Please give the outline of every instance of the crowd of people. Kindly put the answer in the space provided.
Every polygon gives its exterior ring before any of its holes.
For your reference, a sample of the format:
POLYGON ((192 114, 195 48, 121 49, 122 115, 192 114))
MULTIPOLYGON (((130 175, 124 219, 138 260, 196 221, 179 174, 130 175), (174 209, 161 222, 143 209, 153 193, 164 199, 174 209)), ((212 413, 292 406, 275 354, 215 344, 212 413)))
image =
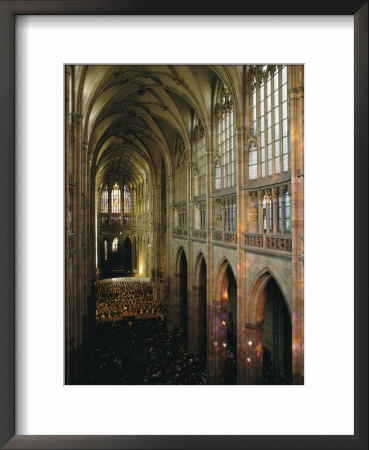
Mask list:
POLYGON ((96 319, 97 323, 118 321, 125 317, 148 318, 159 317, 161 314, 161 305, 154 300, 152 282, 140 280, 134 280, 132 277, 132 280, 104 280, 96 282, 97 301, 96 304, 96 319))
POLYGON ((206 362, 204 358, 186 351, 185 330, 177 328, 172 332, 167 332, 165 323, 159 319, 152 319, 138 320, 126 318, 118 322, 104 323, 96 325, 96 334, 95 345, 90 356, 87 384, 132 384, 136 385, 147 384, 151 385, 156 384, 168 385, 172 384, 188 385, 206 384, 206 362))
MULTIPOLYGON (((167 385, 196 385, 207 384, 206 356, 192 353, 187 350, 187 330, 182 328, 176 328, 172 331, 167 330, 165 318, 165 308, 153 300, 153 281, 132 279, 107 279, 96 282, 96 324, 94 337, 84 377, 83 384, 111 385, 115 384, 124 385, 156 384, 167 385)), ((227 338, 229 345, 227 362, 221 384, 236 384, 236 350, 235 339, 231 329, 227 338)))

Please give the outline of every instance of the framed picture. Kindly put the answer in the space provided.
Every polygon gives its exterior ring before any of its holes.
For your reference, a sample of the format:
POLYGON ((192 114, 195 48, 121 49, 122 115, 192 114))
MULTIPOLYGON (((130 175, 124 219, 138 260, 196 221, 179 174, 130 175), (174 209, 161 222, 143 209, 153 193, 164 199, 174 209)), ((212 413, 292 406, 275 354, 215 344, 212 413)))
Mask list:
POLYGON ((1 1, 1 145, 3 156, 0 179, 9 204, 1 222, 3 258, 1 316, 1 444, 6 448, 329 448, 367 448, 367 282, 367 91, 367 3, 362 1, 312 4, 302 2, 304 13, 317 15, 306 41, 302 38, 303 16, 288 2, 278 2, 278 12, 270 2, 222 5, 157 2, 151 6, 121 2, 1 1), (84 367, 79 352, 91 319, 103 330, 121 326, 128 345, 116 357, 108 379, 100 374, 110 349, 95 344, 84 367), (161 373, 171 366, 151 368, 158 362, 154 340, 160 321, 169 324, 166 349, 170 353, 174 339, 184 355, 173 382, 161 373), (124 354, 134 364, 149 361, 144 373, 119 369, 119 358, 124 354), (94 177, 86 180, 76 147, 84 149, 94 177), (146 322, 153 326, 145 345, 138 345, 137 332, 146 322), (304 207, 301 180, 306 179, 306 227, 297 228, 304 207), (335 58, 339 61, 340 76, 325 77, 335 58), (347 176, 340 196, 327 194, 347 176), (85 312, 77 299, 91 289, 85 312), (293 35, 288 52, 278 52, 287 36, 293 35), (138 288, 145 301, 124 298, 138 288), (304 121, 306 125, 306 173, 303 166, 304 121), (174 154, 156 151, 163 139, 174 154), (283 14, 300 16, 287 18, 282 31, 276 31, 283 14), (73 241, 84 226, 91 229, 73 246, 73 241), (163 13, 159 27, 147 14, 163 13), (151 165, 161 178, 154 189, 151 165), (305 307, 304 302, 304 240, 306 252, 305 307), (319 54, 319 41, 323 49, 332 48, 332 54, 319 54), (83 281, 87 273, 94 284, 86 288, 83 281), (243 276, 243 264, 256 280, 243 276), (189 384, 193 386, 150 386, 154 384, 189 384), (118 117, 102 132, 108 117, 118 117), (81 52, 80 35, 88 44, 81 52), (348 244, 339 247, 342 232, 348 244), (245 312, 254 297, 256 307, 245 312), (244 42, 246 56, 238 57, 244 42), (221 131, 208 132, 215 123, 221 131), (233 142, 238 156, 234 165, 233 142), (124 56, 115 56, 121 45, 124 56), (110 100, 103 93, 115 91, 110 100), (214 301, 209 308, 209 291, 214 301))

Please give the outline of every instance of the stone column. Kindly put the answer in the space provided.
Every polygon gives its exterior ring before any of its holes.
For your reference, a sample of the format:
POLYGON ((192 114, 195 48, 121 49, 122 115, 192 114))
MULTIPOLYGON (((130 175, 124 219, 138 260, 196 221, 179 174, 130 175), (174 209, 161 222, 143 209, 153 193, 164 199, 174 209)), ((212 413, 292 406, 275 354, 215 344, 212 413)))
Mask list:
POLYGON ((200 321, 199 323, 200 315, 200 305, 201 297, 200 299, 201 288, 197 286, 192 286, 192 294, 188 306, 188 348, 190 352, 200 353, 200 321))
POLYGON ((73 193, 74 187, 72 171, 73 145, 73 131, 71 111, 72 111, 72 100, 73 82, 72 72, 73 68, 69 66, 65 66, 65 143, 66 147, 65 151, 66 156, 65 163, 66 169, 65 204, 65 217, 69 219, 66 222, 66 239, 68 239, 65 246, 65 258, 68 265, 67 266, 65 275, 66 279, 65 296, 66 296, 65 315, 65 383, 70 385, 71 379, 71 354, 70 349, 72 338, 72 317, 73 287, 73 275, 72 271, 74 252, 73 213, 73 193))
POLYGON ((273 220, 273 234, 277 234, 278 232, 278 193, 277 188, 272 188, 272 196, 273 220))
POLYGON ((206 222, 207 240, 206 244, 207 256, 206 265, 207 263, 206 297, 207 301, 206 308, 207 338, 207 369, 209 374, 213 364, 211 356, 213 352, 213 344, 212 313, 213 315, 212 306, 212 300, 214 297, 214 286, 213 263, 213 247, 211 239, 212 230, 216 228, 217 222, 214 216, 214 204, 213 200, 210 196, 213 190, 215 180, 214 176, 213 153, 211 147, 211 141, 212 135, 207 136, 207 147, 206 156, 207 160, 206 173, 206 210, 207 218, 206 222))
POLYGON ((242 384, 255 385, 263 383, 263 356, 262 333, 263 322, 252 324, 246 322, 243 335, 244 334, 245 343, 242 354, 240 356, 242 359, 242 365, 243 369, 240 375, 239 383, 242 384))
POLYGON ((303 124, 304 104, 304 66, 289 66, 289 89, 290 111, 290 153, 291 175, 291 187, 289 191, 291 200, 292 259, 293 287, 292 293, 293 301, 292 328, 292 340, 293 344, 292 355, 293 384, 304 384, 304 246, 303 242, 304 230, 304 128, 303 124))
POLYGON ((284 235, 285 233, 285 198, 286 188, 287 187, 283 186, 280 188, 280 192, 281 210, 281 234, 284 235))
POLYGON ((180 327, 181 323, 180 316, 181 311, 180 310, 180 301, 181 303, 180 294, 180 283, 181 273, 174 273, 174 288, 172 294, 171 293, 172 299, 171 303, 170 312, 168 309, 168 329, 172 329, 176 327, 180 327))
POLYGON ((175 264, 173 252, 173 232, 175 216, 175 209, 173 205, 174 194, 173 177, 172 175, 167 175, 166 180, 167 217, 167 222, 168 226, 166 235, 167 243, 167 260, 169 277, 168 290, 167 315, 167 324, 168 330, 172 330, 176 326, 175 309, 175 302, 177 279, 175 272, 175 264))
POLYGON ((266 204, 266 234, 270 234, 271 230, 270 229, 270 201, 271 203, 270 193, 268 189, 265 194, 266 204))
POLYGON ((121 190, 120 191, 120 198, 121 208, 120 221, 120 225, 121 227, 124 226, 124 212, 125 214, 124 207, 124 185, 122 182, 120 185, 121 190))
POLYGON ((151 268, 155 272, 154 281, 154 300, 157 301, 158 299, 158 293, 159 285, 157 273, 160 266, 160 258, 161 236, 161 186, 156 184, 153 188, 153 194, 152 198, 153 202, 152 207, 152 219, 153 223, 152 230, 152 245, 150 249, 151 251, 151 268))
POLYGON ((222 379, 226 363, 227 353, 226 345, 227 345, 227 305, 225 300, 212 301, 210 314, 211 318, 210 324, 211 330, 211 338, 208 347, 208 378, 210 384, 220 384, 222 379))
POLYGON ((258 191, 258 231, 261 235, 262 234, 264 229, 263 224, 263 201, 264 191, 258 191))
POLYGON ((112 207, 111 202, 112 198, 111 193, 112 188, 111 183, 108 183, 108 225, 111 226, 112 224, 112 207))
POLYGON ((83 208, 82 197, 83 192, 82 163, 82 129, 83 115, 76 112, 72 113, 73 143, 73 178, 75 182, 73 212, 75 227, 75 255, 73 261, 73 276, 74 296, 72 304, 73 311, 72 324, 72 350, 73 370, 72 377, 76 382, 80 373, 79 357, 80 353, 81 329, 82 327, 80 309, 80 302, 83 297, 83 253, 82 249, 83 223, 83 218, 81 212, 83 208))

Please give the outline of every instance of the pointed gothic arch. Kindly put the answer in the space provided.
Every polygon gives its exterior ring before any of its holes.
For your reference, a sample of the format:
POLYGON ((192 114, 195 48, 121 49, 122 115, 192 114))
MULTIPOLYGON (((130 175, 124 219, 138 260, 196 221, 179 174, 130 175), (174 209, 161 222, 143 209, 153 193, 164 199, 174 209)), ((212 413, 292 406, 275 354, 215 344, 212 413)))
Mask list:
POLYGON ((248 356, 255 366, 254 371, 254 382, 261 384, 292 384, 292 321, 291 312, 285 295, 278 280, 269 268, 265 267, 257 275, 250 291, 248 315, 253 321, 249 328, 256 330, 253 338, 248 338, 256 350, 252 357, 248 356))
POLYGON ((128 236, 124 239, 123 244, 123 249, 122 253, 123 259, 123 269, 126 275, 133 273, 132 272, 132 244, 131 240, 129 236, 128 236))
POLYGON ((207 349, 207 330, 208 326, 207 319, 207 267, 205 258, 201 250, 197 256, 195 265, 192 298, 192 304, 190 309, 189 332, 189 337, 190 349, 204 357, 206 357, 207 349))
POLYGON ((183 247, 179 247, 177 254, 176 265, 176 301, 179 318, 178 322, 180 326, 183 330, 185 335, 185 340, 187 340, 188 314, 188 264, 186 254, 183 247))
POLYGON ((237 384, 237 323, 238 319, 237 308, 237 282, 232 268, 227 258, 224 256, 218 265, 215 281, 215 297, 212 304, 211 331, 212 338, 209 346, 208 359, 208 363, 210 370, 210 376, 218 384, 237 384))

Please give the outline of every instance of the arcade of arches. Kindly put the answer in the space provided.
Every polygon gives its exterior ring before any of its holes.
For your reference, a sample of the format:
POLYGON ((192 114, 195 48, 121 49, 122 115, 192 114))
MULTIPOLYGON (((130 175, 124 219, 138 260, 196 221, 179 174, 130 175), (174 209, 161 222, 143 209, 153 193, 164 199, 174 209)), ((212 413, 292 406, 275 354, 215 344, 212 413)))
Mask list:
POLYGON ((158 305, 161 325, 166 331, 181 330, 186 351, 205 360, 206 384, 304 384, 304 304, 303 300, 304 278, 303 222, 304 200, 304 66, 269 65, 257 66, 116 65, 112 66, 85 65, 65 67, 66 185, 66 343, 66 384, 81 383, 94 335, 96 317, 97 287, 102 279, 119 278, 149 281, 153 302, 158 305))

